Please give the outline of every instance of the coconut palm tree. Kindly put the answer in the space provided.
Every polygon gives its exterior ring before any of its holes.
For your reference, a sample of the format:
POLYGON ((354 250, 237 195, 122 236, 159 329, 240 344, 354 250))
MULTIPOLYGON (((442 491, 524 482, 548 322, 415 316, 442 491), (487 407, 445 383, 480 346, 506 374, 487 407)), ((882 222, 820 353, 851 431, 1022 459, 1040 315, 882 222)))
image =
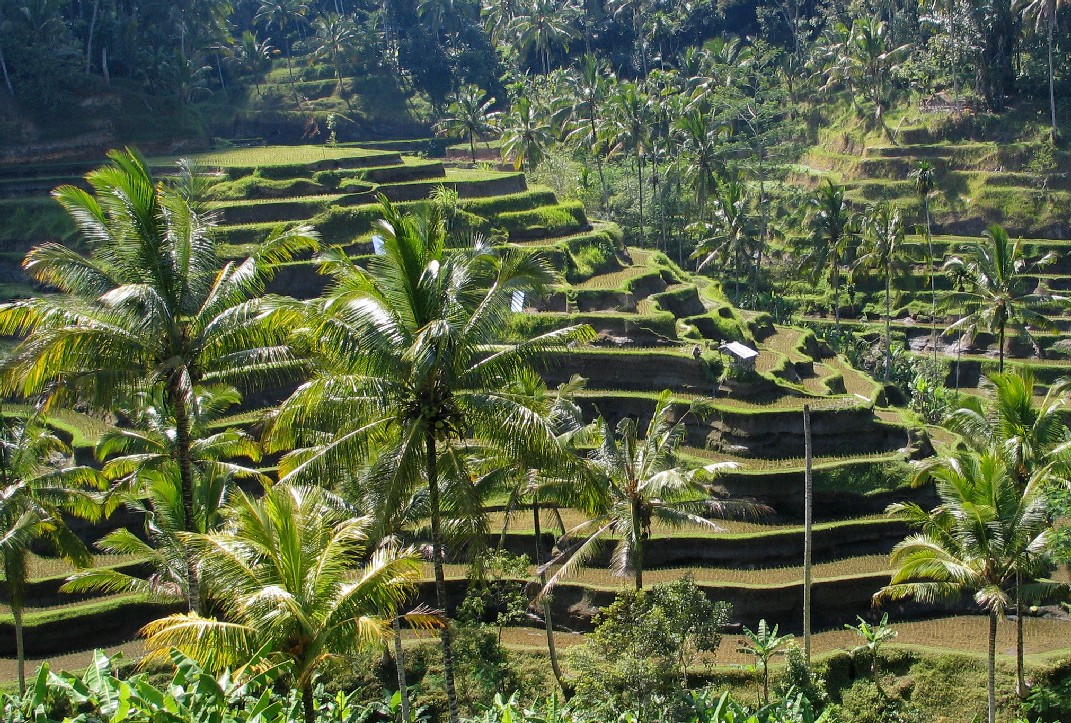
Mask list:
POLYGON ((528 0, 527 6, 522 6, 520 13, 515 16, 511 25, 517 46, 523 52, 534 51, 539 58, 545 75, 550 73, 550 55, 552 47, 561 47, 567 54, 570 41, 579 34, 573 22, 578 12, 571 2, 562 3, 555 0, 528 0))
POLYGON ((1048 63, 1048 78, 1051 124, 1051 136, 1053 144, 1057 141, 1058 135, 1054 86, 1054 61, 1053 57, 1054 33, 1060 8, 1068 6, 1067 0, 1022 0, 1017 3, 1019 10, 1026 20, 1034 22, 1036 31, 1040 32, 1044 25, 1047 39, 1048 63))
MULTIPOLYGON (((192 458, 191 409, 197 389, 215 383, 278 384, 302 363, 289 345, 289 330, 301 317, 300 303, 262 294, 276 264, 316 245, 315 233, 306 227, 273 232, 249 259, 222 264, 209 219, 196 212, 189 198, 175 188, 153 179, 143 158, 135 150, 109 152, 111 163, 86 175, 94 196, 74 186, 62 186, 53 193, 94 250, 86 257, 57 242, 32 248, 22 265, 31 279, 63 292, 0 305, 0 334, 25 337, 4 366, 7 386, 26 396, 48 391, 55 399, 85 404, 106 411, 130 402, 137 393, 152 389, 175 422, 174 457, 179 473, 182 508, 181 530, 195 531, 194 478, 192 458)), ((195 565, 189 565, 188 605, 194 611, 198 598, 195 565)))
MULTIPOLYGON (((1062 379, 1051 385, 1041 403, 1034 403, 1034 375, 1032 370, 1026 369, 1013 373, 989 375, 989 382, 992 386, 992 395, 987 401, 973 395, 960 400, 960 407, 950 412, 945 421, 946 426, 959 434, 975 450, 980 452, 994 444, 1004 456, 1017 486, 1024 488, 1036 471, 1050 465, 1066 466, 1068 447, 1067 426, 1071 413, 1066 404, 1066 395, 1071 385, 1071 380, 1062 379)), ((1026 691, 1024 660, 1023 613, 1018 593, 1020 579, 1017 574, 1016 586, 1017 668, 1017 690, 1022 696, 1026 691)))
MULTIPOLYGON (((544 422, 526 400, 509 392, 509 381, 526 368, 531 355, 594 336, 589 327, 571 327, 539 336, 520 344, 490 347, 506 324, 514 292, 535 293, 555 278, 547 259, 515 250, 493 250, 481 240, 447 255, 445 226, 434 207, 405 215, 384 200, 377 231, 384 237, 384 254, 369 260, 367 270, 356 266, 341 250, 333 250, 322 256, 323 268, 335 279, 331 290, 312 308, 311 334, 321 358, 317 374, 283 403, 268 432, 269 449, 295 449, 279 466, 284 479, 296 481, 343 478, 355 459, 365 458, 370 448, 392 446, 399 475, 414 487, 426 485, 437 605, 446 610, 443 475, 462 466, 451 461, 459 442, 487 444, 511 458, 544 457, 554 441, 543 436, 544 422)), ((451 721, 458 721, 449 625, 441 630, 445 682, 451 721)))
POLYGON ((723 265, 732 263, 735 288, 735 302, 739 304, 740 292, 740 278, 746 274, 744 266, 745 260, 751 261, 755 254, 758 232, 752 212, 753 200, 742 177, 738 176, 715 185, 714 202, 707 238, 701 240, 692 256, 697 259, 697 271, 701 270, 711 262, 716 260, 723 265))
POLYGON ((986 231, 985 242, 978 242, 969 247, 965 255, 951 257, 943 266, 948 273, 962 275, 966 282, 967 289, 952 298, 966 306, 966 314, 947 328, 946 333, 958 331, 970 338, 980 329, 997 333, 999 360, 998 372, 1004 372, 1006 330, 1010 326, 1031 342, 1040 357, 1043 352, 1031 333, 1031 329, 1053 329, 1055 324, 1036 309, 1046 296, 1032 286, 1027 272, 1042 267, 1055 260, 1055 252, 1051 252, 1033 263, 1028 264, 1019 241, 1012 243, 1002 226, 994 224, 986 231))
POLYGON ((882 203, 870 209, 864 221, 863 240, 863 253, 857 260, 853 270, 869 270, 877 272, 884 280, 885 312, 885 352, 884 381, 889 381, 892 361, 891 342, 891 305, 892 279, 898 273, 902 273, 905 267, 905 227, 902 215, 899 210, 882 203))
POLYGON ((643 171, 649 137, 651 120, 649 100, 643 89, 636 83, 627 81, 618 83, 609 99, 607 134, 610 154, 632 153, 637 183, 639 224, 637 229, 641 239, 644 233, 643 206, 644 187, 643 180, 643 171))
POLYGON ((746 515, 764 511, 765 507, 743 500, 717 499, 710 496, 704 485, 722 471, 735 467, 735 463, 716 463, 697 469, 684 469, 676 456, 686 434, 683 415, 675 419, 679 413, 668 392, 663 392, 658 399, 644 438, 639 439, 636 419, 623 418, 614 430, 605 419, 599 419, 601 444, 588 460, 605 489, 585 511, 591 518, 567 531, 566 537, 576 540, 548 563, 546 567, 559 566, 543 589, 548 591, 592 558, 604 537, 613 536, 617 539, 612 556, 611 568, 616 575, 632 575, 637 591, 643 588, 644 551, 655 521, 672 528, 693 525, 716 531, 723 529, 708 518, 746 515))
MULTIPOLYGON (((107 511, 122 503, 145 520, 144 538, 125 528, 114 529, 95 544, 107 553, 131 555, 146 559, 152 572, 145 579, 110 568, 95 568, 74 574, 61 589, 66 592, 139 593, 167 603, 187 600, 188 562, 181 539, 183 512, 179 473, 175 459, 175 419, 167 413, 158 392, 156 400, 147 394, 140 395, 138 408, 123 414, 129 426, 112 429, 101 436, 94 452, 103 465, 101 474, 112 483, 108 496, 107 511)), ((220 386, 196 391, 191 412, 191 463, 194 475, 194 532, 205 533, 219 529, 222 509, 233 490, 234 480, 254 480, 266 485, 271 481, 257 470, 235 460, 243 458, 255 463, 261 461, 261 447, 248 433, 236 428, 213 429, 214 424, 233 406, 241 402, 241 396, 231 387, 220 386)))
POLYGON ((37 411, 14 413, 0 409, 0 556, 2 560, 6 592, 14 621, 19 692, 25 695, 25 652, 23 634, 23 615, 31 545, 45 540, 59 556, 78 567, 91 563, 90 552, 78 537, 68 528, 65 515, 71 514, 91 520, 99 517, 101 509, 92 491, 103 489, 105 482, 95 470, 70 464, 71 449, 40 421, 37 411))
POLYGON ((307 4, 299 0, 259 0, 259 4, 254 17, 254 22, 262 24, 267 30, 277 30, 281 38, 287 65, 288 74, 292 91, 296 88, 292 67, 292 56, 290 38, 290 33, 303 22, 309 9, 307 4))
POLYGON ((936 277, 934 270, 935 261, 932 240, 932 230, 930 210, 930 198, 935 188, 936 180, 936 171, 933 165, 929 161, 921 160, 911 176, 917 194, 923 205, 927 244, 927 266, 931 289, 931 344, 933 348, 934 361, 936 365, 938 352, 937 341, 937 310, 936 277))
POLYGON ((577 66, 571 69, 567 77, 567 83, 573 94, 570 105, 569 119, 566 125, 566 142, 579 151, 594 158, 602 192, 603 208, 608 204, 609 192, 603 168, 605 148, 604 138, 605 116, 605 105, 611 89, 616 79, 612 72, 602 66, 593 54, 588 53, 583 56, 577 66))
POLYGON ((476 86, 469 85, 460 89, 455 95, 448 109, 449 114, 439 122, 439 129, 443 132, 451 135, 465 138, 469 144, 472 163, 476 164, 476 140, 488 137, 496 132, 496 124, 499 114, 492 110, 495 101, 495 97, 488 98, 487 94, 476 86))
POLYGON ((315 57, 326 60, 331 64, 337 84, 336 91, 340 96, 343 89, 343 65, 352 58, 358 47, 360 33, 357 25, 352 18, 333 13, 318 18, 316 22, 315 57))
POLYGON ((501 122, 502 136, 501 152, 503 160, 512 160, 515 170, 535 169, 546 157, 548 150, 555 140, 553 128, 543 109, 525 97, 517 99, 509 111, 503 117, 501 122))
MULTIPOLYGON (((167 616, 143 628, 150 659, 164 657, 173 647, 202 662, 209 659, 221 669, 243 663, 264 647, 291 665, 293 684, 301 691, 306 723, 315 723, 313 688, 316 675, 326 662, 380 646, 390 634, 390 621, 420 580, 421 560, 415 550, 378 550, 366 557, 367 518, 354 517, 342 501, 319 488, 294 487, 282 484, 270 488, 259 500, 240 491, 226 511, 224 529, 206 535, 188 534, 182 538, 197 554, 208 596, 221 619, 191 613, 167 616)), ((428 627, 435 625, 437 617, 419 612, 406 616, 411 623, 428 627)))
POLYGON ((1011 602, 1009 592, 1018 587, 1024 599, 1038 599, 1060 587, 1046 579, 1017 587, 1017 577, 1024 573, 1028 579, 1039 577, 1047 568, 1046 550, 1051 527, 1045 509, 1044 487, 1052 482, 1051 469, 1038 470, 1022 489, 1016 483, 1002 451, 993 446, 983 452, 960 450, 954 456, 938 458, 928 464, 926 470, 935 483, 942 504, 928 513, 914 503, 893 504, 887 512, 903 515, 920 530, 894 547, 890 559, 895 569, 889 584, 875 595, 875 603, 912 597, 922 603, 957 602, 967 593, 989 614, 988 649, 988 721, 996 721, 995 672, 997 623, 1011 602))
POLYGON ((807 240, 808 247, 803 258, 803 268, 809 269, 813 282, 827 274, 834 291, 833 306, 837 335, 840 336, 840 280, 843 261, 858 233, 858 220, 844 197, 844 188, 827 179, 812 199, 811 233, 807 240))

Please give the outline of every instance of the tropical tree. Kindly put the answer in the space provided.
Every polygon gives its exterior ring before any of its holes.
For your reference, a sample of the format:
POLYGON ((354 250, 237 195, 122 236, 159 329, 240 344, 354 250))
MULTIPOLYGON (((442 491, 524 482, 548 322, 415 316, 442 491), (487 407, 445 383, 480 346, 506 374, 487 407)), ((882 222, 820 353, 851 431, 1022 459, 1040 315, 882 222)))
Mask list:
POLYGON ((840 286, 843 261, 858 233, 858 220, 844 197, 844 188, 827 179, 812 199, 811 233, 807 240, 808 247, 803 258, 803 267, 809 269, 814 282, 827 274, 833 289, 833 309, 837 335, 840 336, 840 286))
POLYGON ((637 590, 642 590, 645 546, 655 521, 674 529, 693 524, 714 531, 723 529, 709 518, 752 514, 766 509, 749 501, 712 498, 703 485, 722 471, 733 468, 735 463, 716 463, 697 469, 684 469, 676 455, 686 433, 685 425, 668 392, 663 392, 658 399, 644 438, 640 440, 636 419, 622 418, 614 430, 604 418, 597 423, 602 427, 600 447, 590 456, 589 463, 604 485, 604 491, 592 500, 593 504, 585 512, 591 518, 568 530, 566 536, 575 540, 547 564, 558 567, 543 589, 548 591, 592 558, 604 537, 613 536, 616 540, 610 568, 619 576, 632 575, 637 590))
POLYGON ((743 644, 737 651, 755 657, 762 667, 763 695, 764 706, 769 703, 769 662, 776 655, 784 655, 784 649, 795 637, 791 634, 779 635, 779 627, 775 624, 771 629, 766 620, 761 619, 755 632, 745 626, 743 630, 745 636, 743 644))
POLYGON ((948 327, 946 333, 959 332, 971 339, 980 329, 997 334, 999 361, 998 371, 1003 373, 1004 367, 1006 330, 1009 326, 1030 341, 1038 355, 1042 356, 1042 350, 1033 336, 1032 329, 1054 329, 1054 323, 1036 309, 1046 298, 1035 286, 1036 280, 1026 276, 1028 271, 1042 267, 1055 260, 1055 252, 1051 252, 1033 263, 1027 263, 1020 241, 1012 242, 1003 227, 994 224, 986 231, 985 242, 978 242, 969 247, 966 254, 949 258, 944 267, 947 273, 962 275, 966 282, 966 290, 953 296, 953 300, 958 301, 966 307, 966 314, 948 327))
POLYGON ((697 272, 715 260, 724 265, 731 262, 736 289, 735 296, 739 301, 740 293, 740 279, 747 273, 744 267, 754 256, 758 231, 752 214, 753 200, 743 179, 738 176, 716 185, 713 206, 707 237, 700 241, 693 255, 697 260, 697 272))
POLYGON ((90 468, 70 465, 71 449, 42 423, 37 410, 16 413, 0 409, 0 547, 6 592, 14 621, 19 692, 25 694, 25 657, 23 615, 31 549, 34 543, 45 540, 60 557, 79 567, 89 564, 92 557, 85 545, 67 526, 66 515, 71 514, 91 520, 100 516, 101 508, 92 494, 105 486, 99 474, 90 468))
POLYGON ((608 202, 609 192, 603 168, 605 148, 605 105, 611 89, 616 79, 611 72, 602 66, 593 54, 587 53, 581 59, 577 67, 571 68, 566 79, 573 96, 570 104, 569 119, 566 125, 565 141, 578 151, 590 156, 594 159, 599 177, 604 208, 608 202))
POLYGON ((1045 27, 1047 45, 1048 79, 1052 142, 1056 143, 1058 136, 1054 82, 1054 60, 1053 56, 1054 40, 1054 33, 1060 8, 1068 5, 1067 0, 1021 0, 1017 4, 1021 13, 1028 21, 1032 20, 1035 25, 1035 30, 1039 32, 1045 27))
POLYGON ((261 93, 260 82, 264 75, 270 71, 272 55, 276 49, 266 41, 258 38, 252 30, 246 30, 241 35, 237 42, 227 50, 228 56, 241 70, 252 78, 258 95, 261 93))
MULTIPOLYGON (((157 390, 155 400, 148 394, 139 395, 136 409, 122 413, 127 425, 109 430, 100 437, 94 453, 103 464, 101 472, 111 484, 107 497, 107 511, 122 504, 144 519, 144 537, 123 526, 105 535, 95 546, 108 553, 136 556, 145 559, 152 573, 143 578, 111 568, 99 567, 76 573, 60 588, 65 592, 137 593, 168 603, 188 600, 189 562, 182 539, 183 503, 175 449, 175 419, 168 414, 157 390)), ((197 390, 191 408, 191 464, 193 472, 193 531, 204 533, 220 528, 222 508, 233 491, 234 480, 254 480, 266 485, 271 481, 259 471, 236 461, 241 457, 253 463, 261 461, 261 446, 248 433, 236 428, 213 429, 213 424, 242 399, 236 389, 223 386, 197 390)), ((205 603, 203 593, 198 605, 205 603)))
MULTIPOLYGON (((421 559, 414 550, 378 550, 365 557, 367 518, 354 518, 343 502, 320 489, 277 485, 270 488, 259 500, 240 491, 227 511, 224 529, 205 535, 185 535, 184 542, 196 551, 208 595, 222 619, 200 617, 195 613, 172 615, 150 623, 144 630, 150 659, 164 657, 174 648, 202 662, 210 659, 220 669, 241 664, 263 649, 290 663, 294 686, 302 692, 305 723, 316 723, 312 685, 324 663, 379 646, 389 637, 390 621, 420 579, 421 559)), ((437 617, 420 612, 406 616, 411 624, 434 627, 437 617)))
MULTIPOLYGON (((285 400, 272 423, 268 439, 270 449, 296 449, 280 463, 282 479, 295 481, 343 478, 354 459, 363 459, 374 446, 390 445, 399 476, 427 489, 437 605, 445 611, 443 475, 463 466, 452 461, 460 442, 490 445, 515 461, 534 454, 542 458, 554 442, 543 435, 543 420, 524 398, 510 392, 510 380, 527 368, 529 357, 568 342, 590 339, 593 335, 589 327, 570 327, 533 338, 521 344, 489 347, 506 324, 514 293, 535 293, 555 278, 547 259, 517 250, 494 250, 481 241, 447 255, 444 223, 433 207, 405 215, 383 199, 383 219, 375 226, 384 239, 384 253, 369 260, 367 270, 357 266, 339 249, 322 256, 323 267, 335 280, 327 295, 312 307, 311 335, 321 358, 317 374, 285 400)), ((445 682, 451 721, 458 721, 449 625, 441 630, 445 682)))
POLYGON ((534 169, 546 158, 548 150, 555 140, 553 128, 543 109, 525 97, 519 97, 502 119, 502 140, 501 153, 504 160, 512 160, 515 170, 534 169))
POLYGON ((675 122, 675 128, 682 145, 682 149, 688 160, 686 171, 694 196, 697 208, 696 224, 701 228, 707 219, 707 202, 717 191, 718 179, 723 170, 719 155, 720 140, 728 128, 722 124, 711 124, 711 115, 705 108, 696 107, 685 111, 675 122))
POLYGON ((476 140, 488 137, 496 131, 496 124, 499 114, 492 110, 495 102, 495 97, 488 98, 486 93, 476 86, 468 85, 459 90, 455 95, 448 109, 449 115, 442 119, 439 124, 440 130, 450 135, 465 138, 469 144, 472 163, 476 164, 476 140))
POLYGON ((898 633, 888 623, 888 613, 884 612, 879 624, 873 625, 861 617, 857 617, 860 622, 856 625, 844 624, 845 628, 852 631, 862 638, 863 642, 851 651, 853 656, 859 652, 866 652, 870 657, 870 669, 872 681, 879 692, 884 696, 884 692, 880 684, 879 671, 879 653, 881 646, 895 638, 898 633))
MULTIPOLYGON (((289 344, 289 330, 301 317, 300 303, 262 294, 276 263, 291 259, 296 252, 315 247, 315 234, 306 227, 274 231, 250 258, 221 266, 210 223, 177 188, 154 181, 143 158, 134 150, 110 152, 111 163, 86 175, 94 196, 74 186, 62 186, 53 193, 93 249, 88 257, 58 243, 47 243, 30 250, 23 267, 32 279, 62 292, 0 305, 0 334, 25 337, 4 366, 7 386, 26 396, 47 392, 54 398, 109 411, 149 389, 159 395, 168 414, 175 420, 173 455, 179 473, 182 515, 177 529, 196 532, 190 408, 198 389, 216 383, 278 384, 302 363, 289 344)), ((189 608, 195 611, 199 597, 195 564, 190 559, 187 586, 189 608)))
POLYGON ((905 228, 902 213, 883 202, 870 209, 864 221, 863 232, 863 254, 857 259, 854 269, 876 271, 884 280, 885 312, 885 351, 884 382, 889 380, 892 362, 891 337, 891 309, 892 279, 898 273, 902 273, 906 265, 905 254, 905 228))
MULTIPOLYGON (((961 399, 959 407, 948 414, 944 423, 963 438, 976 451, 981 452, 993 444, 1003 454, 1016 484, 1023 489, 1037 470, 1054 465, 1066 468, 1068 445, 1067 426, 1071 413, 1066 404, 1066 395, 1071 385, 1071 380, 1061 379, 1049 387, 1045 397, 1037 404, 1034 398, 1034 375, 1032 370, 1026 369, 1013 373, 990 375, 991 395, 988 399, 972 396, 961 399)), ((1016 586, 1017 667, 1017 690, 1025 695, 1023 616, 1018 590, 1021 579, 1017 573, 1016 586)))
POLYGON ((534 51, 540 59, 544 75, 550 73, 550 53, 552 47, 559 47, 568 52, 569 42, 578 35, 573 20, 576 12, 572 3, 553 0, 528 0, 527 7, 523 6, 512 22, 513 33, 518 47, 525 53, 534 51))
POLYGON ((1009 606, 1011 590, 1019 588, 1022 599, 1040 599, 1058 588, 1056 584, 1042 579, 1028 585, 1016 585, 1019 576, 1034 580, 1049 568, 1045 553, 1051 528, 1045 508, 1044 488, 1051 482, 1051 469, 1036 470, 1024 488, 1019 488, 1000 449, 992 447, 983 452, 960 450, 953 456, 937 458, 926 465, 926 472, 935 482, 941 504, 928 513, 913 502, 891 505, 887 512, 904 515, 920 531, 894 546, 890 559, 895 569, 889 584, 875 595, 875 603, 912 597, 922 603, 952 603, 968 593, 989 615, 988 654, 988 721, 994 723, 996 719, 995 674, 997 623, 1009 606))
POLYGON ((937 310, 936 277, 934 270, 935 259, 933 250, 931 217, 930 212, 930 197, 935 189, 936 179, 936 169, 929 161, 921 160, 911 175, 916 192, 923 206, 927 244, 927 258, 926 263, 930 282, 931 298, 931 344, 933 348, 934 363, 937 364, 937 310))
POLYGON ((644 233, 643 206, 644 187, 643 180, 643 171, 649 137, 651 116, 648 97, 639 85, 628 80, 617 84, 609 100, 609 113, 607 132, 610 154, 632 153, 637 183, 639 224, 638 233, 642 237, 644 233))
POLYGON ((259 0, 259 5, 254 17, 254 22, 262 24, 267 30, 277 30, 282 40, 288 73, 292 91, 295 87, 295 79, 293 74, 290 35, 294 28, 303 22, 309 9, 307 5, 300 0, 259 0))
POLYGON ((337 91, 340 95, 343 90, 343 66, 356 52, 360 37, 358 26, 352 18, 333 13, 317 18, 314 56, 329 61, 332 67, 337 84, 337 91))

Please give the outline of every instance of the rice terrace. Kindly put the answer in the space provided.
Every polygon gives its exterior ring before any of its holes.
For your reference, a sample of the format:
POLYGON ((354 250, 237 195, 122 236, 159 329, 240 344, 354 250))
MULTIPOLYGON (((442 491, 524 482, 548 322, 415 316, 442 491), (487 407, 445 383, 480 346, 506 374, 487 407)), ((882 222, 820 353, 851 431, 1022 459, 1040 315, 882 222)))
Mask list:
POLYGON ((184 6, 1 0, 0 42, 0 720, 18 723, 540 722, 794 723, 1071 722, 1071 65, 1068 3, 995 0, 944 3, 591 0, 324 2, 257 0, 184 6))

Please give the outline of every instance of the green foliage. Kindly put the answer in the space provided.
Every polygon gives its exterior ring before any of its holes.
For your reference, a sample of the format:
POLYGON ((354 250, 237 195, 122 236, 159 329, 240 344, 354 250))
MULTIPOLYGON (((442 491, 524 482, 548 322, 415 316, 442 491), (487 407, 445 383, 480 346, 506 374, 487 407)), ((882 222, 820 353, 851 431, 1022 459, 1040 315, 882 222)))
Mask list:
POLYGON ((564 202, 553 206, 546 206, 524 211, 514 211, 499 213, 495 219, 495 225, 502 227, 513 238, 540 238, 566 235, 583 229, 588 223, 583 206, 580 202, 564 202))
POLYGON ((674 693, 676 687, 686 680, 689 666, 694 665, 700 653, 715 650, 722 640, 719 631, 729 620, 731 607, 723 602, 712 603, 689 576, 675 582, 657 585, 646 591, 624 591, 618 594, 614 602, 597 615, 595 631, 588 635, 585 644, 568 650, 568 658, 577 675, 576 688, 578 704, 594 711, 629 711, 638 720, 665 720, 675 712, 681 715, 680 701, 674 693))

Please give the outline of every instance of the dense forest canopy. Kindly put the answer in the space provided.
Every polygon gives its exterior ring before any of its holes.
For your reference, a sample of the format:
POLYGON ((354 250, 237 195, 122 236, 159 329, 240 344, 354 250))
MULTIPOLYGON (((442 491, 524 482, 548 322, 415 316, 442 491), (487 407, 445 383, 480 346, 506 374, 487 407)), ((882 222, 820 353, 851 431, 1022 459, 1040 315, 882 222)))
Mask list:
POLYGON ((1022 95, 1047 100, 1050 46, 1058 85, 1066 82, 1067 4, 1048 0, 1017 4, 1009 0, 945 0, 919 3, 896 0, 683 1, 679 0, 450 0, 261 0, 160 2, 153 0, 4 0, 0 5, 0 66, 4 93, 31 104, 53 105, 64 92, 94 81, 129 84, 149 94, 168 94, 185 103, 258 82, 274 61, 283 61, 291 74, 316 61, 340 77, 381 72, 426 95, 439 107, 464 84, 476 84, 502 99, 502 84, 527 74, 544 74, 593 52, 620 76, 645 77, 656 70, 685 69, 693 58, 690 49, 714 37, 739 37, 749 44, 759 39, 782 51, 780 72, 790 84, 816 72, 835 79, 837 63, 857 62, 859 80, 880 94, 888 54, 903 49, 887 80, 893 87, 914 89, 925 95, 966 93, 993 110, 1022 95))

